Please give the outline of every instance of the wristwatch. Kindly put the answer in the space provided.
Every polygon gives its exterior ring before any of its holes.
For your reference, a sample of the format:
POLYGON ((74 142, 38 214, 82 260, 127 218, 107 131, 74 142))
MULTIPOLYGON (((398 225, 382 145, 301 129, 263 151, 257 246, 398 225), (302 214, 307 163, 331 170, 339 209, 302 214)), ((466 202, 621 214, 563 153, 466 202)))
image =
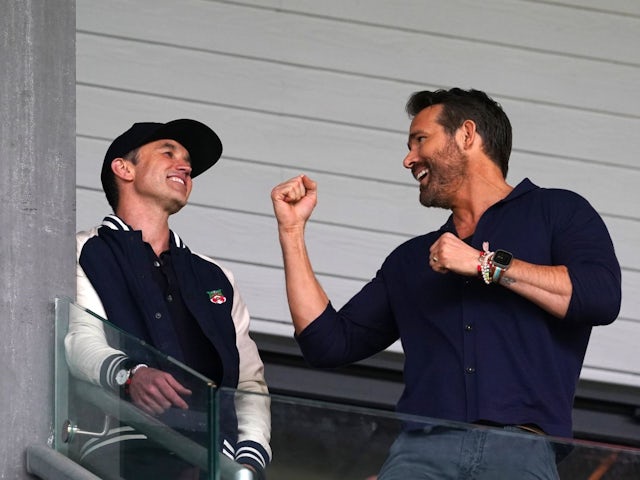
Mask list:
POLYGON ((491 259, 492 268, 491 279, 491 283, 499 284, 502 277, 509 267, 513 259, 513 255, 509 252, 502 250, 497 250, 491 259))
POLYGON ((496 250, 491 260, 492 264, 496 267, 501 269, 502 271, 506 271, 509 267, 513 259, 513 255, 509 252, 500 249, 496 250))
POLYGON ((135 374, 140 368, 145 368, 149 366, 145 364, 136 364, 133 368, 129 369, 124 368, 119 370, 116 374, 115 379, 117 385, 121 387, 127 387, 131 382, 131 380, 135 374))
POLYGON ((121 387, 124 387, 129 379, 131 371, 130 369, 124 369, 124 368, 119 370, 116 374, 115 379, 117 385, 121 387))

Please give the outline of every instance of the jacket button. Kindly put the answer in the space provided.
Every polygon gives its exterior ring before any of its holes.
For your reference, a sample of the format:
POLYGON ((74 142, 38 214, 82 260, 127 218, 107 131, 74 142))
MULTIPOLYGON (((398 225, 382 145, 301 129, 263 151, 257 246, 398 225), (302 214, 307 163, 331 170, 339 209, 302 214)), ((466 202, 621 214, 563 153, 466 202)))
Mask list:
POLYGON ((475 373, 475 368, 473 367, 468 367, 465 369, 466 373, 471 374, 475 373))
POLYGON ((158 319, 159 319, 163 316, 162 315, 160 312, 156 312, 155 314, 155 318, 158 319))

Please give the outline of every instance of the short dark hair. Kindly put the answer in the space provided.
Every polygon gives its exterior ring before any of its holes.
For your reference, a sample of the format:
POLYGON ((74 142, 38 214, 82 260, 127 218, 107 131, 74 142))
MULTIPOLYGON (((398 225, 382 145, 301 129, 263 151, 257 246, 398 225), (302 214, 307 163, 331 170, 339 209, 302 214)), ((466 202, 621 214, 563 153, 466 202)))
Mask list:
MULTIPOLYGON (((114 173, 110 166, 104 168, 101 175, 101 182, 108 202, 115 214, 116 212, 119 201, 119 192, 114 173)), ((136 148, 122 157, 126 160, 131 161, 134 165, 138 163, 139 159, 138 154, 140 148, 136 148)))
POLYGON ((483 140, 484 151, 489 158, 500 167, 502 174, 506 179, 508 168, 508 164, 512 146, 512 130, 510 122, 501 105, 492 99, 484 92, 477 90, 465 90, 458 88, 447 90, 441 89, 433 91, 421 91, 413 93, 407 102, 406 111, 412 117, 416 116, 419 112, 428 107, 441 104, 443 108, 438 121, 449 135, 453 135, 460 126, 468 119, 475 122, 477 131, 483 140))

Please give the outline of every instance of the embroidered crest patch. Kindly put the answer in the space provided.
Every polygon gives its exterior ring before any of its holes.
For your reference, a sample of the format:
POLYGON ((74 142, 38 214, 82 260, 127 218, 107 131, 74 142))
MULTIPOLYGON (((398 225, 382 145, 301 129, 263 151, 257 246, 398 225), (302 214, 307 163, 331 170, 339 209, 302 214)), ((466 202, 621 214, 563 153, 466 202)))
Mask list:
POLYGON ((222 291, 222 289, 217 289, 219 290, 208 291, 207 293, 211 302, 217 304, 222 304, 226 302, 226 300, 227 300, 222 291))

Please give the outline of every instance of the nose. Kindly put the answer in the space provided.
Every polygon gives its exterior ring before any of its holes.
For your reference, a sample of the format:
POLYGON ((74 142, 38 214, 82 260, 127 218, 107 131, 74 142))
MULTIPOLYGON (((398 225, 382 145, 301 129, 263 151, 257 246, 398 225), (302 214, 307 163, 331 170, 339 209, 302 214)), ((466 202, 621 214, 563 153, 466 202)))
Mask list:
POLYGON ((417 155, 414 149, 411 149, 407 154, 404 159, 403 162, 403 166, 408 169, 411 169, 416 162, 417 155))
POLYGON ((178 159, 176 167, 180 172, 184 173, 188 176, 192 175, 191 174, 192 169, 189 158, 180 158, 182 159, 178 159))

